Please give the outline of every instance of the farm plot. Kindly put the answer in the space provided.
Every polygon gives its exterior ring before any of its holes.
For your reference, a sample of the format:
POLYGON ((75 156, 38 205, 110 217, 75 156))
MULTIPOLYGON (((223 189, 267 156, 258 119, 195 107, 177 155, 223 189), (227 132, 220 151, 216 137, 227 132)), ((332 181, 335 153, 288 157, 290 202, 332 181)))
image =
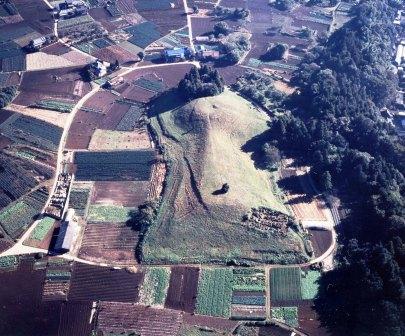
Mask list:
POLYGON ((167 35, 170 31, 179 29, 187 24, 185 15, 184 14, 184 6, 182 0, 136 0, 135 7, 139 13, 141 15, 147 20, 154 24, 155 28, 161 35, 167 35))
POLYGON ((24 20, 33 28, 41 34, 45 35, 53 33, 53 27, 54 21, 50 11, 46 4, 43 2, 33 2, 29 0, 13 0, 14 3, 19 13, 24 20))
POLYGON ((233 304, 231 307, 231 315, 232 319, 239 320, 237 319, 248 320, 264 320, 266 317, 266 307, 264 306, 246 305, 241 305, 233 304))
POLYGON ((18 73, 0 73, 0 88, 8 87, 13 86, 18 86, 19 84, 21 79, 21 75, 18 73))
POLYGON ((233 273, 231 268, 215 268, 213 269, 203 268, 200 277, 198 284, 198 289, 196 309, 196 313, 203 315, 217 316, 222 317, 230 317, 230 309, 232 294, 232 285, 233 273))
POLYGON ((93 133, 88 149, 91 150, 99 150, 103 151, 118 150, 128 150, 147 149, 151 147, 151 142, 148 134, 146 129, 139 130, 130 132, 124 131, 118 131, 104 130, 98 129, 93 133))
POLYGON ((74 163, 77 167, 76 174, 76 181, 83 181, 148 181, 150 177, 151 167, 155 158, 155 150, 139 150, 137 151, 126 151, 104 152, 75 152, 74 157, 74 163))
POLYGON ((271 316, 272 318, 282 322, 292 327, 298 327, 298 307, 294 306, 292 307, 275 307, 271 308, 271 316))
POLYGON ((17 256, 3 256, 5 257, 0 257, 0 271, 8 270, 7 271, 13 270, 17 268, 19 263, 19 260, 17 256))
MULTIPOLYGON (((41 172, 35 169, 35 165, 30 165, 25 167, 21 164, 21 160, 15 160, 11 157, 4 154, 0 154, 0 193, 2 196, 0 203, 0 209, 6 206, 11 202, 16 200, 27 193, 39 183, 36 178, 41 172)), ((49 171, 49 178, 51 174, 49 171)))
POLYGON ((114 269, 103 267, 93 266, 79 263, 75 263, 73 267, 71 281, 68 296, 68 300, 79 301, 96 301, 100 300, 104 301, 127 302, 138 302, 139 288, 143 280, 144 274, 140 272, 135 273, 131 273, 123 269, 114 269))
POLYGON ((315 257, 318 257, 324 254, 329 248, 332 244, 332 232, 328 230, 314 229, 310 229, 308 230, 311 236, 311 241, 313 248, 315 257))
POLYGON ((320 272, 319 271, 309 270, 303 270, 301 273, 301 287, 302 299, 305 300, 312 300, 317 296, 319 288, 319 280, 321 276, 320 272))
POLYGON ((45 150, 56 151, 59 144, 63 129, 61 128, 50 124, 38 119, 22 115, 14 115, 12 122, 9 118, 8 122, 0 125, 0 129, 3 134, 15 142, 21 144, 33 146, 35 148, 40 148, 45 150))
POLYGON ((147 268, 145 274, 144 281, 140 291, 140 303, 148 306, 153 305, 164 305, 169 285, 170 273, 170 268, 147 268))
POLYGON ((56 222, 53 218, 47 217, 43 217, 39 222, 34 229, 31 234, 23 244, 26 245, 46 249, 48 249, 50 243, 52 238, 53 231, 55 227, 56 222))
POLYGON ((100 311, 98 315, 96 330, 104 335, 113 335, 134 333, 141 336, 168 336, 177 335, 180 329, 182 322, 182 314, 178 311, 166 309, 159 309, 126 303, 108 302, 100 302, 100 311))
POLYGON ((304 227, 315 223, 319 226, 324 225, 329 228, 330 224, 327 215, 328 209, 324 202, 316 195, 311 183, 309 175, 302 169, 294 167, 284 167, 280 170, 281 178, 278 182, 279 186, 284 189, 287 195, 288 203, 291 207, 294 213, 296 218, 302 222, 304 227))
POLYGON ((258 291, 265 292, 265 274, 263 269, 252 268, 242 269, 237 268, 233 270, 233 282, 232 286, 233 290, 238 291, 258 291))
POLYGON ((37 215, 41 212, 48 198, 48 192, 39 189, 24 197, 20 200, 9 205, 0 212, 0 223, 4 230, 11 238, 16 239, 23 233, 34 220, 37 215))
POLYGON ((125 223, 131 219, 131 215, 135 209, 135 208, 124 207, 120 206, 102 205, 90 205, 88 212, 87 220, 90 222, 102 223, 105 222, 125 223))
POLYGON ((48 265, 46 272, 45 281, 42 295, 43 301, 66 300, 70 284, 71 273, 69 264, 64 264, 60 264, 52 265, 48 265))
POLYGON ((86 336, 91 334, 92 328, 91 320, 92 306, 92 302, 66 302, 62 304, 60 321, 58 333, 58 336, 86 336))
POLYGON ((197 292, 199 269, 192 267, 172 267, 171 271, 170 282, 165 303, 165 307, 168 308, 185 311, 186 312, 193 313, 195 308, 197 292))
POLYGON ((74 149, 87 149, 93 135, 97 129, 110 130, 116 130, 121 121, 129 111, 131 105, 115 101, 118 97, 108 92, 107 94, 103 94, 90 98, 83 108, 78 111, 69 130, 67 141, 67 148, 74 149))
POLYGON ((82 82, 80 73, 81 67, 75 67, 45 70, 39 71, 35 71, 24 73, 22 81, 19 89, 20 93, 13 102, 20 105, 27 106, 33 105, 38 101, 42 99, 62 99, 68 101, 76 102, 91 90, 91 84, 82 82))
POLYGON ((235 329, 239 323, 238 321, 234 321, 224 318, 198 315, 185 313, 183 316, 184 326, 197 326, 201 328, 207 328, 216 330, 221 331, 225 333, 232 333, 235 329))
POLYGON ((93 204, 118 206, 129 207, 136 207, 142 204, 147 200, 150 182, 148 181, 115 181, 111 182, 97 181, 94 185, 92 200, 93 204))
POLYGON ((135 265, 137 262, 135 256, 135 248, 138 242, 138 233, 126 224, 112 223, 87 223, 85 227, 84 234, 79 254, 80 257, 84 259, 99 262, 111 262, 123 265, 135 265))
POLYGON ((120 45, 109 46, 101 49, 96 50, 91 54, 95 57, 101 60, 106 62, 113 63, 117 60, 122 65, 134 63, 140 60, 137 54, 133 54, 124 48, 120 45))
POLYGON ((276 301, 289 301, 300 300, 302 299, 301 288, 301 270, 297 267, 290 268, 275 268, 270 271, 270 294, 272 303, 276 301))
POLYGON ((150 44, 161 37, 161 33, 157 30, 157 26, 151 22, 144 22, 139 24, 130 26, 124 29, 127 33, 132 36, 127 41, 141 48, 145 48, 150 44))
POLYGON ((74 208, 76 214, 82 217, 86 217, 88 208, 90 201, 90 197, 92 185, 83 183, 84 184, 74 183, 74 184, 70 192, 69 199, 69 208, 74 208))
POLYGON ((141 116, 145 113, 145 108, 143 104, 139 103, 131 103, 129 109, 125 114, 119 123, 116 128, 117 131, 132 131, 136 127, 139 125, 139 120, 141 116))
POLYGON ((2 304, 2 314, 0 314, 0 335, 17 335, 44 336, 45 329, 48 335, 57 335, 60 316, 60 302, 42 302, 42 292, 45 275, 45 269, 34 269, 34 256, 22 256, 18 267, 15 271, 7 272, 0 272, 0 281, 2 284, 0 291, 0 301, 2 304))

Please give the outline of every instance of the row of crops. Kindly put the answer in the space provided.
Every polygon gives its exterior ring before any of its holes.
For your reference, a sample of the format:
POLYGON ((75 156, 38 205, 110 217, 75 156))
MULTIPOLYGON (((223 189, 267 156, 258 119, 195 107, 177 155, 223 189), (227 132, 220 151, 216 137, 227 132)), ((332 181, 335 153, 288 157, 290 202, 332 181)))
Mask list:
POLYGON ((170 276, 170 268, 162 268, 148 268, 145 273, 144 281, 140 291, 140 303, 147 305, 163 305, 165 301, 169 284, 170 276))
POLYGON ((73 187, 71 191, 70 190, 69 201, 69 208, 73 208, 74 209, 76 214, 83 217, 86 217, 90 199, 91 188, 90 187, 86 188, 83 188, 73 187))
POLYGON ((315 298, 317 294, 319 286, 318 281, 320 277, 320 272, 312 270, 307 270, 303 271, 298 267, 294 267, 290 268, 277 268, 271 271, 270 276, 270 285, 271 301, 286 301, 307 300, 311 300, 315 298))
POLYGON ((152 150, 138 150, 136 151, 125 151, 103 152, 76 152, 74 158, 74 162, 77 166, 76 177, 76 181, 148 181, 150 176, 152 164, 156 153, 152 150))
POLYGON ((132 36, 127 40, 131 43, 142 48, 146 47, 153 42, 161 37, 161 35, 157 28, 159 28, 153 23, 147 21, 136 25, 130 26, 124 29, 128 33, 132 36))
POLYGON ((15 142, 21 144, 30 145, 47 150, 56 151, 60 141, 63 132, 62 128, 50 124, 38 119, 22 115, 12 121, 13 122, 1 124, 1 132, 6 136, 15 142))
POLYGON ((43 217, 38 223, 35 227, 30 236, 30 239, 41 241, 44 239, 53 226, 55 222, 54 218, 48 217, 43 217))
POLYGON ((164 89, 165 87, 164 82, 156 78, 152 79, 142 77, 134 81, 134 83, 135 85, 150 91, 157 92, 155 93, 162 92, 164 89))
POLYGON ((20 199, 20 200, 10 204, 0 212, 0 224, 8 235, 13 239, 17 239, 35 219, 38 214, 40 214, 48 198, 48 194, 46 190, 42 189, 38 189, 20 199))
POLYGON ((116 130, 121 131, 130 131, 134 130, 135 127, 141 116, 145 111, 143 104, 139 103, 135 104, 131 104, 129 110, 128 110, 120 121, 116 128, 116 130))
POLYGON ((43 99, 41 100, 36 102, 35 105, 36 107, 46 109, 53 110, 64 113, 68 113, 72 111, 74 104, 62 101, 47 99, 43 99))
POLYGON ((126 207, 109 205, 102 205, 94 204, 90 206, 88 211, 87 220, 89 222, 98 223, 124 223, 130 220, 135 209, 126 207))
POLYGON ((232 295, 232 278, 233 276, 232 269, 228 268, 216 268, 210 269, 206 268, 201 270, 198 285, 198 289, 196 309, 197 314, 214 316, 229 317, 230 315, 230 306, 232 295))
POLYGON ((8 270, 13 269, 17 266, 19 262, 18 257, 13 255, 14 256, 8 256, 0 257, 0 270, 8 270))

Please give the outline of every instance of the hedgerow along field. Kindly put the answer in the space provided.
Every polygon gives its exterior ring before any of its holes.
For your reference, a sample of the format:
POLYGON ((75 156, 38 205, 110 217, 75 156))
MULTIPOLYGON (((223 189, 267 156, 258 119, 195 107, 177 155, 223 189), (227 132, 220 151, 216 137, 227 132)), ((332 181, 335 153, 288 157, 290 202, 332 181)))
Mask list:
POLYGON ((206 315, 222 317, 230 317, 230 309, 232 293, 232 285, 233 273, 231 268, 202 268, 198 285, 198 289, 196 309, 196 313, 203 315, 206 315))
POLYGON ((151 226, 145 237, 143 248, 143 261, 147 263, 177 263, 226 262, 232 260, 251 263, 259 262, 274 263, 302 262, 307 258, 304 252, 301 238, 290 229, 286 235, 276 234, 266 234, 247 227, 242 222, 242 217, 253 207, 264 206, 284 213, 288 212, 281 200, 273 192, 271 181, 272 174, 268 171, 257 169, 251 158, 252 150, 252 139, 266 131, 267 127, 268 117, 245 100, 231 92, 227 91, 218 96, 198 99, 185 105, 175 94, 156 99, 151 105, 151 125, 156 133, 165 143, 165 158, 168 163, 168 172, 165 183, 165 189, 158 213, 156 224, 151 226), (223 183, 228 183, 230 187, 226 194, 214 194, 222 187, 223 183))

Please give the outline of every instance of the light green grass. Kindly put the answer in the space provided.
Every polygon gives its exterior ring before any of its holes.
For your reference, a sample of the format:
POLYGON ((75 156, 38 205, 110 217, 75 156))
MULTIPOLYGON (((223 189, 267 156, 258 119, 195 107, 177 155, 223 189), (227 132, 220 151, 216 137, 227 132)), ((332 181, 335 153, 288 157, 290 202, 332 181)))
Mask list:
POLYGON ((321 276, 320 272, 318 271, 317 271, 310 270, 306 272, 302 272, 301 281, 301 285, 302 299, 307 300, 312 300, 317 296, 319 288, 319 284, 318 282, 321 276))
POLYGON ((54 223, 54 219, 50 217, 45 217, 40 220, 40 221, 36 226, 32 232, 30 238, 35 240, 42 241, 52 227, 54 223))
POLYGON ((232 269, 228 268, 215 268, 213 269, 202 269, 198 285, 198 289, 196 309, 196 313, 203 315, 226 317, 230 317, 230 309, 232 293, 232 280, 233 276, 232 269))
POLYGON ((306 261, 302 239, 294 232, 290 230, 286 236, 269 234, 247 227, 242 221, 242 217, 253 207, 264 206, 284 213, 288 213, 279 196, 274 194, 271 179, 271 173, 265 170, 257 169, 251 157, 252 153, 241 149, 246 143, 267 131, 268 116, 234 93, 227 91, 219 96, 199 99, 185 105, 175 108, 176 97, 172 94, 154 105, 150 112, 154 116, 151 123, 165 146, 165 158, 169 163, 169 171, 166 179, 165 190, 158 213, 157 224, 150 227, 143 244, 143 261, 147 263, 223 263, 233 260, 248 263, 264 262, 269 263, 296 263, 306 261), (221 188, 223 183, 229 183, 230 189, 226 194, 214 195, 213 192, 221 188))
POLYGON ((114 206, 104 205, 90 205, 88 212, 88 219, 87 217, 88 222, 110 222, 114 223, 127 222, 130 218, 130 213, 135 209, 131 208, 114 206))

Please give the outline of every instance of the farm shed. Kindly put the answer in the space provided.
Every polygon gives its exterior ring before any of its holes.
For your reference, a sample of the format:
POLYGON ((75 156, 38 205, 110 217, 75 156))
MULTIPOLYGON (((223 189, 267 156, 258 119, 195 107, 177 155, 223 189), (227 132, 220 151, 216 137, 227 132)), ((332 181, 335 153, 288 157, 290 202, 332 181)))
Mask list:
POLYGON ((189 52, 188 48, 173 48, 175 49, 170 49, 164 50, 164 56, 167 62, 179 61, 180 60, 185 60, 188 55, 189 57, 190 51, 189 52))
POLYGON ((60 252, 68 252, 71 248, 76 237, 79 229, 78 224, 73 220, 74 214, 74 209, 69 209, 66 214, 61 226, 55 245, 55 251, 60 252))

